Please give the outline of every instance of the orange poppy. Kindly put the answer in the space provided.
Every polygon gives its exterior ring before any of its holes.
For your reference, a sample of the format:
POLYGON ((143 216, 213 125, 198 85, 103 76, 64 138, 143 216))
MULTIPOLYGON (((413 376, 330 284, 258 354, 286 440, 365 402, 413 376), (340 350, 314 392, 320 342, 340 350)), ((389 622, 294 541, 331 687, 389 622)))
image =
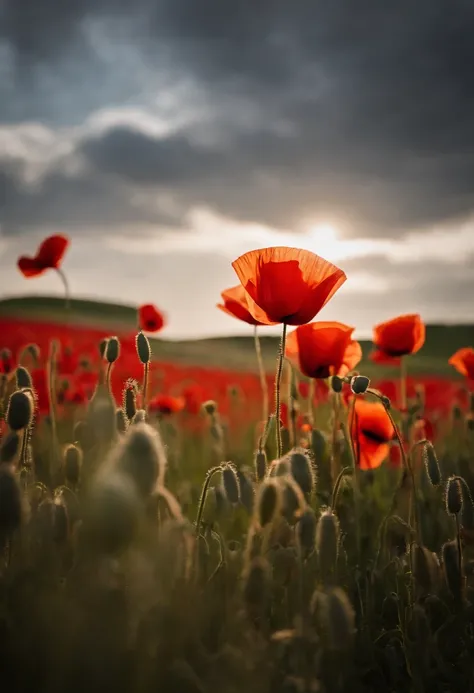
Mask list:
POLYGON ((184 397, 176 397, 164 394, 158 394, 148 403, 148 412, 158 414, 162 416, 169 416, 181 412, 184 408, 186 403, 184 397))
POLYGON ((248 252, 240 257, 231 264, 247 294, 248 309, 253 318, 264 324, 283 323, 289 325, 302 325, 312 320, 347 279, 344 272, 326 260, 308 251, 285 247, 271 247, 248 252))
POLYGON ((418 352, 424 344, 425 340, 425 326, 419 314, 408 314, 399 316, 393 319, 375 326, 373 330, 373 341, 376 347, 386 355, 393 357, 400 357, 418 352))
POLYGON ((165 320, 163 314, 152 304, 146 304, 139 307, 138 312, 139 329, 145 332, 158 332, 165 326, 165 320))
POLYGON ((357 365, 361 359, 362 355, 360 344, 352 338, 354 328, 338 322, 325 322, 321 321, 302 325, 288 335, 286 345, 286 357, 298 367, 305 376, 312 378, 326 378, 332 375, 345 375, 357 365))
POLYGON ((470 380, 474 380, 474 348, 470 347, 466 347, 458 350, 449 360, 449 364, 453 366, 457 371, 470 380))
POLYGON ((223 303, 217 304, 217 307, 224 312, 238 319, 251 325, 257 326, 262 324, 252 316, 249 311, 246 292, 243 286, 240 284, 221 292, 221 295, 223 303))
POLYGON ((383 405, 378 402, 371 402, 355 397, 355 415, 353 416, 352 437, 358 458, 359 465, 362 470, 367 470, 379 467, 389 455, 390 443, 395 437, 394 429, 383 405))
POLYGON ((69 239, 63 235, 52 235, 44 240, 40 245, 36 253, 33 257, 29 256, 21 256, 18 260, 17 266, 24 276, 28 278, 39 276, 49 269, 59 269, 65 253, 69 245, 69 239))

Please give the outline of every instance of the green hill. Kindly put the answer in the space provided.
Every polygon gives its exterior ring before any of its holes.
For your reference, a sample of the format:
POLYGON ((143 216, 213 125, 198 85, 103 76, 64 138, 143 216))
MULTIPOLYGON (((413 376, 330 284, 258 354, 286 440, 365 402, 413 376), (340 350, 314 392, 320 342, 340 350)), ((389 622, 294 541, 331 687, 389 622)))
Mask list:
MULTIPOLYGON (((255 370, 255 357, 253 335, 239 336, 179 341, 160 339, 152 339, 153 354, 157 359, 189 364, 246 370, 255 370)), ((419 374, 456 375, 454 370, 447 362, 450 356, 461 347, 474 345, 474 325, 449 325, 433 324, 427 326, 427 342, 421 351, 410 359, 408 371, 419 374)), ((136 326, 136 309, 131 306, 79 299, 70 301, 74 323, 110 329, 111 333, 120 329, 134 330, 136 326)), ((67 315, 63 299, 38 296, 29 296, 0 300, 0 317, 9 317, 64 322, 67 315)), ((384 374, 388 376, 396 374, 398 370, 374 365, 367 358, 372 348, 371 341, 361 341, 364 357, 359 370, 372 377, 384 374)), ((263 356, 269 372, 274 368, 279 338, 271 336, 262 336, 261 341, 263 356)))

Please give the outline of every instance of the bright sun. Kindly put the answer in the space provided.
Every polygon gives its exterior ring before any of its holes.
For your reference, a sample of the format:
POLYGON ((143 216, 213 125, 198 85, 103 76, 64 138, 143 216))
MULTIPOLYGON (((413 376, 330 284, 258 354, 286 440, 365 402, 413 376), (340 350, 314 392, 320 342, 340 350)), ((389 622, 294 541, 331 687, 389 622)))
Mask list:
POLYGON ((307 234, 311 245, 316 253, 331 261, 335 261, 344 255, 344 243, 338 237, 337 229, 332 225, 328 223, 321 223, 310 228, 307 234))

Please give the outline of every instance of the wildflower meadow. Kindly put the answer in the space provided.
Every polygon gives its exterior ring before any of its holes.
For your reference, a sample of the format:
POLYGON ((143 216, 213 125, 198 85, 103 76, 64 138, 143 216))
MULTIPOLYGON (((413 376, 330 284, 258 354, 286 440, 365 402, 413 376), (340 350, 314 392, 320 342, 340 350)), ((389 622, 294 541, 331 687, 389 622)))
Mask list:
POLYGON ((216 308, 247 324, 252 342, 248 369, 193 363, 154 354, 156 334, 166 333, 167 317, 153 302, 136 308, 136 326, 111 333, 97 316, 78 321, 62 262, 70 242, 66 236, 50 236, 33 255, 18 259, 18 268, 29 282, 45 272, 56 272, 66 292, 61 316, 0 314, 0 670, 6 691, 149 693, 423 693, 474 691, 474 348, 469 342, 453 350, 443 375, 414 369, 430 330, 419 314, 397 315, 373 328, 370 368, 365 372, 363 347, 354 337, 355 325, 317 319, 347 278, 341 269, 309 251, 277 246, 249 252, 234 260, 235 285, 216 297, 216 308), (265 336, 265 326, 279 326, 281 338, 270 343, 265 336))

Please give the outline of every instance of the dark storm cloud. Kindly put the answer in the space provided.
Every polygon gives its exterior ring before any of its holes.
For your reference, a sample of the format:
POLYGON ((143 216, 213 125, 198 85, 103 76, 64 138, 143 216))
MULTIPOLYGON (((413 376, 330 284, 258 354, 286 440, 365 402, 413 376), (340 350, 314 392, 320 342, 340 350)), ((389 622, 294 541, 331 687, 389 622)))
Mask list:
MULTIPOLYGON (((120 71, 120 63, 104 65, 87 50, 88 21, 108 20, 110 36, 120 27, 153 69, 166 69, 178 78, 191 77, 207 96, 217 137, 213 145, 202 146, 189 130, 160 140, 131 126, 111 129, 100 136, 83 137, 80 151, 104 175, 173 192, 185 210, 195 204, 207 205, 232 217, 291 228, 304 216, 332 213, 350 221, 348 232, 366 235, 394 234, 407 227, 423 226, 467 215, 474 207, 474 90, 471 73, 474 60, 474 4, 469 0, 405 0, 395 3, 366 0, 356 3, 351 0, 266 0, 229 3, 218 0, 174 0, 123 2, 108 0, 74 0, 70 3, 5 0, 2 36, 16 55, 18 74, 34 74, 39 69, 54 74, 72 54, 90 66, 91 91, 98 81, 113 82, 120 71), (226 110, 229 99, 243 110, 250 105, 258 115, 257 122, 245 127, 226 110)), ((61 83, 61 90, 74 90, 75 85, 61 83)), ((27 106, 34 112, 40 95, 27 106)))

